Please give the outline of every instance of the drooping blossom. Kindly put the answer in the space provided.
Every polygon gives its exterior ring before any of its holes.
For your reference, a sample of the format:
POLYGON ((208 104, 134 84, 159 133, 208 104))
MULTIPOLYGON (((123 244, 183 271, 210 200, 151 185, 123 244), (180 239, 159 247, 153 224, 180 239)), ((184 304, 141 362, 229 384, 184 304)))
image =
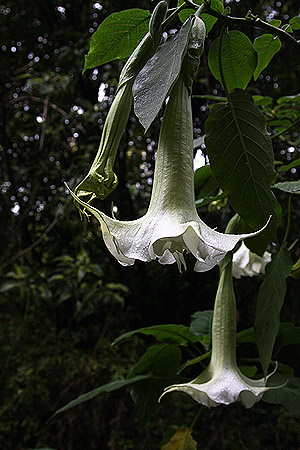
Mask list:
POLYGON ((232 282, 231 262, 221 272, 220 279, 215 301, 212 329, 212 349, 211 360, 207 368, 196 378, 192 381, 187 383, 172 385, 166 388, 161 397, 168 393, 175 391, 183 392, 187 394, 199 403, 208 407, 215 407, 221 404, 227 405, 239 401, 247 408, 251 408, 255 403, 259 401, 267 390, 275 388, 266 386, 267 380, 272 374, 265 378, 257 379, 251 379, 243 374, 238 367, 236 361, 236 305, 232 282))
POLYGON ((99 220, 104 241, 107 247, 114 257, 123 265, 132 265, 136 259, 147 262, 156 259, 162 264, 170 264, 177 262, 180 271, 182 264, 185 268, 184 252, 192 253, 196 259, 195 270, 201 272, 209 270, 224 258, 227 252, 232 250, 239 241, 255 235, 262 230, 249 234, 224 234, 212 229, 203 222, 198 215, 195 205, 193 163, 193 129, 191 99, 184 78, 181 74, 171 92, 165 111, 160 132, 151 200, 146 214, 137 220, 129 221, 120 221, 109 217, 102 212, 71 192, 72 196, 81 206, 86 213, 91 213, 99 220))

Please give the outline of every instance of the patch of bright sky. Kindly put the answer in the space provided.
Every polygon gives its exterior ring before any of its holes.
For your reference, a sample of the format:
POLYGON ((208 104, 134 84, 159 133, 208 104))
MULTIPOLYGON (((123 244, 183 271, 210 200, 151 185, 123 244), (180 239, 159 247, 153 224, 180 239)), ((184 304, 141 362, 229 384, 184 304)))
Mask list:
POLYGON ((93 8, 95 9, 102 10, 103 8, 103 6, 98 2, 97 2, 93 4, 93 8))
POLYGON ((98 101, 99 103, 103 101, 106 98, 105 93, 105 89, 107 88, 107 84, 106 84, 102 82, 99 87, 98 94, 98 101))
POLYGON ((196 153, 194 159, 194 171, 199 168, 205 165, 206 159, 205 161, 205 157, 201 150, 199 148, 196 153))
POLYGON ((79 106, 75 105, 70 109, 74 112, 77 112, 77 114, 82 115, 80 114, 84 114, 85 110, 84 112, 84 109, 79 106))
POLYGON ((11 211, 12 211, 14 215, 19 215, 20 211, 20 205, 16 202, 12 208, 11 207, 11 211))

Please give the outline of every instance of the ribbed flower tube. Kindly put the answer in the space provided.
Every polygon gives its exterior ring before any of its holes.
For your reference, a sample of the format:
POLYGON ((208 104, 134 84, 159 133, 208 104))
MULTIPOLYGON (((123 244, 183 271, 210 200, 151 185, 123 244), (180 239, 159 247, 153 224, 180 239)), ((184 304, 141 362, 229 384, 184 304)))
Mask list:
POLYGON ((186 393, 199 403, 209 407, 213 407, 223 404, 227 405, 240 400, 246 408, 250 408, 263 397, 264 392, 275 387, 266 387, 267 380, 272 374, 265 378, 254 380, 243 375, 237 366, 236 361, 236 304, 232 281, 232 266, 231 262, 221 271, 220 279, 215 301, 212 329, 212 351, 211 360, 207 369, 191 382, 187 383, 174 385, 167 387, 161 397, 170 392, 177 391, 186 393))

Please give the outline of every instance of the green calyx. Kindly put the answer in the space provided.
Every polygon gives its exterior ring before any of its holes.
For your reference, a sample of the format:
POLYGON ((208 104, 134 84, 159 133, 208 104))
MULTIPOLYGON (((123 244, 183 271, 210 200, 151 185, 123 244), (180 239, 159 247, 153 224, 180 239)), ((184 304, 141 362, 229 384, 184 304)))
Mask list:
POLYGON ((127 61, 120 75, 119 84, 115 97, 108 113, 103 130, 98 151, 90 169, 85 178, 79 183, 75 189, 75 193, 79 198, 83 198, 85 202, 90 203, 95 197, 103 200, 117 187, 118 181, 117 177, 113 170, 114 163, 122 135, 129 117, 133 100, 132 91, 132 86, 135 78, 147 60, 151 57, 155 50, 152 40, 148 32, 127 61))
POLYGON ((75 188, 75 192, 78 197, 82 197, 89 203, 92 199, 96 197, 102 200, 106 198, 117 186, 118 182, 116 174, 113 171, 113 166, 120 141, 130 113, 132 102, 132 96, 131 89, 133 81, 131 80, 123 85, 116 95, 110 109, 105 122, 98 151, 94 161, 87 175, 81 183, 75 188))

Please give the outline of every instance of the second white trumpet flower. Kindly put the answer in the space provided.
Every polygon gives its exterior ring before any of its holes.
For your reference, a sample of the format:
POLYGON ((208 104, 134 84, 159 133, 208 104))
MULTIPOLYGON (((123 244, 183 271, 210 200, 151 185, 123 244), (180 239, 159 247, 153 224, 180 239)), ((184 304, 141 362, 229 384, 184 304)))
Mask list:
POLYGON ((211 360, 207 368, 196 378, 192 381, 187 383, 172 385, 166 388, 161 397, 168 393, 175 391, 183 392, 187 394, 199 403, 208 407, 215 407, 221 404, 226 405, 239 401, 247 408, 251 408, 254 404, 260 400, 265 392, 271 389, 275 389, 278 387, 266 387, 267 380, 273 373, 269 374, 266 378, 256 379, 251 379, 243 374, 238 367, 236 361, 236 304, 232 281, 231 261, 221 272, 220 279, 215 301, 212 329, 212 351, 211 360))

